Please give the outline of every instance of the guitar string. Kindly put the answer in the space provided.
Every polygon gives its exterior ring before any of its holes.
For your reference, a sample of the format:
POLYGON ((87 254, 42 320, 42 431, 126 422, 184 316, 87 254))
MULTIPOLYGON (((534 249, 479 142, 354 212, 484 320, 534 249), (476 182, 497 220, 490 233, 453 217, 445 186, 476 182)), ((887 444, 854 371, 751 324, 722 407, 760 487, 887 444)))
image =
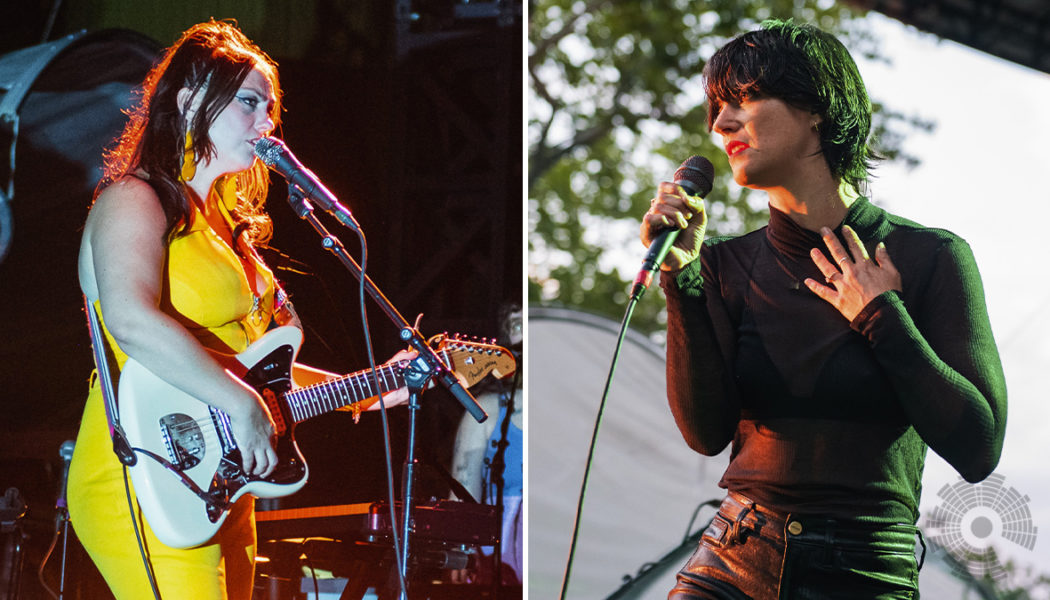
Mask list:
MULTIPOLYGON (((282 396, 288 399, 288 409, 296 423, 343 406, 351 406, 380 395, 383 391, 376 394, 372 393, 372 380, 365 374, 357 374, 285 392, 282 396), (359 396, 365 396, 359 400, 347 402, 348 397, 359 396), (333 407, 333 400, 339 403, 333 407)), ((199 431, 204 448, 216 445, 223 446, 226 436, 221 434, 222 427, 215 423, 217 418, 225 422, 229 428, 229 416, 220 410, 205 418, 179 422, 169 428, 170 434, 166 449, 172 461, 177 457, 172 456, 173 446, 177 445, 170 437, 178 437, 190 431, 199 431)), ((401 361, 397 363, 379 367, 378 370, 382 378, 380 387, 387 386, 389 391, 397 388, 403 383, 405 370, 409 361, 401 361)), ((442 349, 441 353, 445 355, 445 365, 451 364, 448 349, 442 349)))
MULTIPOLYGON (((356 374, 336 380, 322 382, 287 392, 285 396, 292 394, 303 397, 292 411, 302 413, 304 418, 309 418, 343 406, 350 406, 378 396, 372 392, 370 377, 366 374, 356 374), (320 413, 312 414, 311 408, 318 409, 318 394, 325 394, 324 401, 331 401, 328 396, 333 388, 339 401, 344 401, 346 394, 346 388, 350 388, 355 396, 359 389, 365 392, 364 398, 334 407, 323 407, 320 413), (343 386, 341 390, 337 386, 343 386)), ((386 378, 391 379, 394 385, 391 390, 402 382, 398 380, 398 375, 402 375, 408 361, 403 361, 399 363, 378 367, 383 379, 382 383, 390 385, 386 378)), ((181 421, 170 429, 176 433, 184 433, 188 430, 203 427, 213 422, 213 417, 209 417, 188 421, 181 421)), ((451 349, 473 353, 471 348, 451 348, 451 349)), ((446 356, 446 364, 448 364, 449 347, 441 350, 446 356)), ((484 352, 491 353, 492 349, 484 352)))
MULTIPOLYGON (((301 397, 300 399, 288 398, 298 405, 290 410, 294 413, 298 413, 306 419, 343 406, 349 406, 363 402, 376 396, 372 391, 370 381, 357 375, 346 379, 323 382, 295 390, 285 394, 286 399, 291 395, 301 397), (360 397, 363 393, 366 397, 348 403, 344 401, 351 395, 360 397), (322 403, 333 404, 332 391, 335 395, 334 401, 341 403, 336 406, 322 406, 322 403), (353 379, 361 379, 365 382, 354 385, 353 379)), ((196 429, 211 430, 205 426, 214 423, 214 417, 210 416, 202 418, 179 422, 169 428, 173 433, 180 434, 196 429)), ((381 368, 384 385, 395 385, 400 383, 397 379, 398 374, 393 367, 381 368), (388 383, 387 378, 393 381, 388 383)))
MULTIPOLYGON (((322 404, 333 404, 330 392, 334 391, 338 405, 329 407, 333 409, 342 406, 357 404, 374 396, 369 385, 367 397, 362 400, 344 402, 350 395, 344 381, 324 382, 298 390, 292 393, 302 397, 298 400, 290 398, 290 402, 295 402, 298 406, 289 408, 297 422, 327 412, 322 404), (301 394, 302 390, 318 390, 317 395, 301 394), (327 391, 319 391, 326 387, 327 391), (319 394, 326 394, 323 398, 319 394)), ((176 440, 171 440, 172 445, 165 444, 169 458, 176 461, 172 446, 184 447, 201 445, 205 448, 216 445, 223 446, 225 436, 221 434, 221 426, 215 422, 221 420, 229 424, 229 418, 223 411, 217 411, 217 414, 212 414, 207 417, 181 421, 169 427, 169 438, 179 437, 192 432, 199 432, 201 442, 193 444, 175 444, 176 440)), ((355 389, 353 396, 359 395, 355 389)), ((393 377, 392 369, 389 375, 393 377)))
MULTIPOLYGON (((375 397, 380 394, 372 393, 371 381, 367 374, 357 374, 335 380, 322 382, 287 392, 283 395, 289 399, 289 409, 296 421, 304 420, 344 406, 351 406, 375 397), (360 396, 363 391, 365 397, 357 401, 345 402, 347 395, 360 396), (336 393, 334 400, 341 403, 337 406, 329 406, 333 400, 332 392, 336 393), (294 394, 300 399, 291 398, 294 394), (297 406, 290 406, 293 401, 297 406)), ((211 415, 204 418, 180 421, 169 428, 172 433, 179 435, 195 430, 201 431, 202 436, 208 436, 203 442, 218 442, 220 436, 217 428, 207 426, 215 424, 215 416, 211 415)), ((403 372, 407 365, 407 360, 398 363, 379 367, 382 382, 394 390, 400 383, 398 376, 403 380, 403 372)), ((449 363, 449 348, 445 348, 440 351, 446 355, 445 364, 449 363)), ((223 411, 218 411, 222 418, 228 422, 228 417, 223 411)), ((471 348, 450 348, 472 353, 471 348)), ((484 354, 489 354, 493 350, 487 350, 484 354)))

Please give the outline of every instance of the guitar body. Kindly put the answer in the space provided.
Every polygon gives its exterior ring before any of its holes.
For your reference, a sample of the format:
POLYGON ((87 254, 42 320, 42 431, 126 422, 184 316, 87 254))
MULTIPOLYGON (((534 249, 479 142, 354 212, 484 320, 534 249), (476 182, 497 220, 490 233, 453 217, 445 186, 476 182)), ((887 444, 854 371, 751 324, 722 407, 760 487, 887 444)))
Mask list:
MULTIPOLYGON (((374 377, 369 369, 292 391, 291 369, 303 339, 300 329, 282 326, 267 333, 235 358, 243 368, 237 375, 260 394, 270 410, 275 426, 278 466, 266 479, 246 474, 241 469, 241 455, 230 428, 228 415, 169 384, 129 357, 120 373, 118 403, 120 422, 138 462, 129 467, 139 505, 156 536, 170 547, 183 548, 204 544, 218 531, 233 504, 246 493, 265 498, 290 495, 305 486, 309 469, 293 438, 294 424, 348 406, 360 411, 362 404, 405 385, 404 371, 413 369, 410 360, 378 366, 374 377)), ((490 373, 502 378, 514 372, 515 364, 510 352, 493 344, 436 336, 431 341, 444 364, 468 387, 490 373)))
POLYGON ((293 438, 293 421, 285 404, 277 400, 292 387, 291 368, 302 342, 302 332, 293 327, 280 327, 269 332, 238 355, 236 359, 248 369, 240 377, 265 399, 277 425, 276 450, 279 462, 272 474, 265 478, 245 474, 241 468, 241 456, 231 433, 227 415, 162 380, 133 359, 128 359, 120 375, 118 399, 121 423, 138 460, 129 470, 139 504, 156 537, 171 547, 182 548, 203 544, 216 533, 236 501, 247 493, 260 497, 280 497, 294 493, 306 484, 308 468, 293 438), (192 482, 210 500, 206 501, 182 477, 192 482))

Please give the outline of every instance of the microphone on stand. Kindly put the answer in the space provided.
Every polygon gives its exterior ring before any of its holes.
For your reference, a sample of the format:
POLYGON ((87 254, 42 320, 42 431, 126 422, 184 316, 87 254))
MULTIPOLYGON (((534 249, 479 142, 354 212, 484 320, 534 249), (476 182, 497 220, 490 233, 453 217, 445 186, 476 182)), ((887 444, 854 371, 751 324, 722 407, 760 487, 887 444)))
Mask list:
MULTIPOLYGON (((635 279, 630 298, 640 298, 651 283, 654 274, 660 267, 676 240, 681 230, 677 228, 673 228, 662 231, 654 238, 643 261, 642 267, 635 279)), ((714 167, 708 159, 700 156, 692 156, 682 163, 674 175, 674 183, 683 189, 688 195, 704 197, 710 192, 713 186, 714 167)))
POLYGON ((62 520, 68 518, 66 495, 67 482, 70 465, 75 446, 75 442, 71 440, 67 440, 60 445, 59 455, 63 460, 63 464, 58 495, 56 502, 56 527, 60 525, 62 520))
POLYGON ((348 208, 341 204, 334 194, 322 183, 313 172, 303 166, 282 140, 271 137, 262 137, 254 145, 254 153, 265 165, 285 178, 290 184, 299 188, 307 199, 312 200, 346 226, 355 231, 359 231, 359 226, 348 208))

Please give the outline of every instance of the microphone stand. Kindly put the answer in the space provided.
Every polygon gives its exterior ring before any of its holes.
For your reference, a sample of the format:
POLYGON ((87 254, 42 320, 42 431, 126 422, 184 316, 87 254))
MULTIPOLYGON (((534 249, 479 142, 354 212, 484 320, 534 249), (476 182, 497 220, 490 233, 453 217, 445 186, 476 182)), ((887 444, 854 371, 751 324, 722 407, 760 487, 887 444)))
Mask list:
POLYGON ((60 446, 60 455, 63 460, 63 467, 62 478, 58 498, 56 502, 56 533, 61 529, 62 541, 62 551, 58 599, 63 600, 65 596, 66 573, 69 527, 70 519, 67 501, 67 484, 70 465, 75 442, 67 441, 60 446))
MULTIPOLYGON (((372 298, 399 330, 400 339, 410 345, 418 354, 404 374, 410 394, 408 448, 403 476, 402 520, 401 525, 402 536, 401 555, 398 564, 402 582, 407 582, 409 535, 411 528, 411 514, 416 437, 416 419, 419 406, 418 396, 432 378, 437 379, 466 409, 477 422, 483 422, 487 415, 475 398, 463 387, 416 328, 409 324, 348 253, 339 239, 329 233, 313 213, 314 209, 302 190, 289 182, 289 203, 298 217, 308 222, 321 237, 322 247, 334 254, 364 287, 372 298)), ((361 234, 363 243, 363 233, 347 210, 336 217, 345 225, 361 234)), ((407 590, 402 589, 402 597, 407 597, 407 590)), ((392 522, 392 528, 398 526, 392 522)))
POLYGON ((61 501, 61 505, 58 509, 58 514, 56 518, 60 521, 60 526, 62 538, 62 552, 60 565, 60 577, 58 599, 63 600, 65 597, 65 592, 68 541, 69 531, 69 524, 70 520, 69 516, 68 509, 65 505, 64 490, 61 501))
POLYGON ((499 395, 499 400, 505 411, 499 425, 500 436, 489 468, 490 478, 495 487, 495 499, 496 513, 500 520, 500 533, 494 546, 494 566, 495 574, 493 582, 493 599, 498 600, 502 597, 503 583, 503 545, 505 541, 503 537, 506 520, 504 498, 506 462, 505 458, 506 450, 509 445, 508 438, 509 429, 515 408, 515 395, 521 371, 517 369, 508 389, 505 383, 501 384, 499 395))

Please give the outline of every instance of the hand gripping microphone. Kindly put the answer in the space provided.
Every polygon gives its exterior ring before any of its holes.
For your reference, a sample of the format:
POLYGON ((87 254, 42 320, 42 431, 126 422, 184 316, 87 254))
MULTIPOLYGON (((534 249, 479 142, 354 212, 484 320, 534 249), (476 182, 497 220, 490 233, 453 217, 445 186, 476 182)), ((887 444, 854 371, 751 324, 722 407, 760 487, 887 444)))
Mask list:
POLYGON ((262 137, 255 143, 254 153, 265 165, 285 178, 289 183, 301 189, 305 197, 317 203, 321 208, 334 216, 342 223, 356 232, 359 227, 350 210, 340 203, 333 193, 324 186, 313 172, 303 166, 282 140, 270 137, 262 137))
MULTIPOLYGON (((643 261, 643 265, 634 282, 631 295, 632 299, 641 297, 650 284, 654 273, 661 265, 669 252, 681 230, 677 228, 663 230, 653 240, 643 261)), ((682 163, 674 175, 674 183, 682 188, 688 195, 704 197, 711 191, 713 184, 714 167, 708 159, 700 156, 692 156, 682 163)))

